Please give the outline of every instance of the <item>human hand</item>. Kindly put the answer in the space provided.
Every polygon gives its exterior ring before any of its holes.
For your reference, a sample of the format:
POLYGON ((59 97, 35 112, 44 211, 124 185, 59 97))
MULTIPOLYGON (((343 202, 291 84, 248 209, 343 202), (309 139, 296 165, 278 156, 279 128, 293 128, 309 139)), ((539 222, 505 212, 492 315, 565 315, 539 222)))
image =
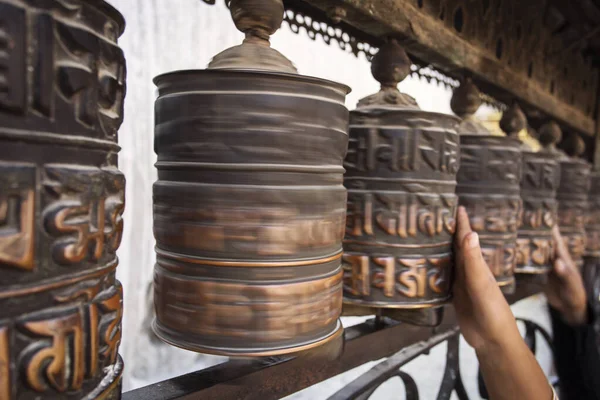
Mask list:
POLYGON ((560 313, 562 317, 568 324, 575 325, 585 324, 587 316, 587 302, 586 293, 581 275, 577 267, 573 261, 566 245, 560 233, 558 226, 555 226, 552 231, 554 240, 556 244, 555 257, 553 268, 548 277, 548 283, 545 288, 545 293, 549 304, 560 313))
POLYGON ((467 213, 464 207, 459 207, 457 218, 457 229, 455 237, 455 280, 453 290, 453 303, 455 308, 460 329, 467 342, 478 352, 483 352, 487 349, 499 345, 505 345, 510 346, 511 341, 521 339, 513 314, 488 266, 483 258, 477 233, 472 231, 470 225, 467 213))

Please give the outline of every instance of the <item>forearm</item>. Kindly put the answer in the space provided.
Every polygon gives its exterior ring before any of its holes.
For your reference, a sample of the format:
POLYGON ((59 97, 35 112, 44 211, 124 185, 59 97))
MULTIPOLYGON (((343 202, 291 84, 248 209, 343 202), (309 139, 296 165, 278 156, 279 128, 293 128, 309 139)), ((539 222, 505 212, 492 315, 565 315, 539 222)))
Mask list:
POLYGON ((480 363, 480 368, 491 400, 551 400, 553 396, 552 390, 544 373, 530 350, 517 332, 503 343, 490 345, 477 350, 477 356, 480 363))

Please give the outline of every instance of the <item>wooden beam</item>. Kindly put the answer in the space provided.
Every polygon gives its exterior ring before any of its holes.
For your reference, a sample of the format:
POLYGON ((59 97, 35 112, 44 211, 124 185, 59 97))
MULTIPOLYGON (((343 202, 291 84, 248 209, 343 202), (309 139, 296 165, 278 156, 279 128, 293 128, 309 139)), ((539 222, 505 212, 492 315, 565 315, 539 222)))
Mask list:
POLYGON ((495 58, 489 51, 469 43, 453 30, 448 28, 437 19, 421 11, 410 0, 301 0, 311 6, 327 12, 336 7, 343 7, 345 11, 344 22, 372 36, 379 37, 393 36, 398 38, 409 53, 431 64, 451 76, 460 76, 467 72, 472 75, 481 90, 492 95, 502 102, 509 103, 516 98, 523 104, 535 108, 555 119, 566 128, 591 136, 595 135, 596 125, 594 119, 572 105, 562 101, 542 88, 524 74, 515 71, 495 58))

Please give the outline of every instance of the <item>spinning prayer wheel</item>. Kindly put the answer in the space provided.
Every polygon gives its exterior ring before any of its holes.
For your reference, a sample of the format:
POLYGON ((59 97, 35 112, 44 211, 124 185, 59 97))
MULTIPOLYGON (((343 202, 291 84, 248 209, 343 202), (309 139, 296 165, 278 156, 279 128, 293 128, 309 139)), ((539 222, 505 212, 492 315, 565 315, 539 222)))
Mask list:
POLYGON ((521 207, 520 188, 521 166, 521 153, 519 140, 511 137, 492 136, 487 128, 477 121, 474 115, 481 103, 480 92, 468 77, 454 92, 451 102, 451 109, 463 119, 458 129, 461 145, 460 167, 457 178, 457 193, 459 197, 459 204, 465 206, 469 215, 472 229, 479 234, 483 256, 504 293, 514 292, 515 280, 517 229, 521 207))
POLYGON ((588 257, 593 257, 600 258, 600 171, 595 170, 590 173, 589 210, 587 214, 587 221, 585 225, 586 237, 586 248, 585 255, 588 257))
POLYGON ((124 18, 104 1, 0 1, 0 399, 47 399, 120 398, 123 362, 117 353, 121 338, 122 286, 114 277, 118 261, 116 253, 122 237, 125 179, 117 168, 117 131, 122 122, 125 90, 125 58, 116 41, 124 30, 124 18))
POLYGON ((362 99, 355 110, 350 113, 350 137, 348 154, 344 162, 346 172, 344 183, 348 191, 348 207, 344 245, 344 302, 352 306, 382 308, 423 308, 443 304, 449 300, 453 267, 452 254, 452 243, 457 205, 455 191, 459 152, 457 129, 458 119, 451 115, 422 111, 411 97, 398 91, 397 86, 409 73, 411 63, 406 54, 396 41, 392 40, 383 46, 374 58, 371 67, 373 75, 381 84, 380 92, 362 99))
POLYGON ((349 87, 329 81, 298 75, 293 65, 280 53, 269 47, 269 37, 282 23, 283 7, 281 0, 232 0, 229 7, 236 26, 247 35, 244 43, 216 55, 207 70, 179 71, 159 76, 154 80, 160 93, 156 103, 155 149, 158 156, 158 179, 154 187, 154 229, 157 258, 154 281, 156 318, 154 325, 155 333, 166 342, 193 351, 238 356, 263 356, 295 352, 320 345, 341 335, 342 279, 341 259, 347 195, 343 183, 343 161, 347 147, 348 110, 343 106, 349 87))
POLYGON ((583 140, 574 134, 570 135, 567 139, 565 148, 566 154, 556 149, 555 144, 559 142, 562 135, 561 129, 556 123, 552 122, 546 128, 541 137, 543 144, 549 151, 560 155, 560 183, 557 191, 558 209, 558 223, 562 235, 576 264, 581 268, 586 247, 586 236, 585 225, 587 214, 589 209, 588 200, 590 185, 590 175, 591 165, 578 157, 585 151, 583 140))
MULTIPOLYGON (((516 272, 526 274, 541 274, 546 273, 551 269, 554 256, 554 244, 552 236, 552 230, 556 222, 558 204, 556 200, 556 191, 558 187, 560 170, 556 154, 546 151, 534 152, 522 144, 522 174, 520 183, 523 206, 520 218, 518 231, 516 261, 516 272)), ((518 138, 519 132, 527 127, 526 117, 516 103, 505 111, 500 122, 500 127, 506 132, 508 136, 518 138)), ((546 135, 545 128, 542 128, 542 136, 546 135)))

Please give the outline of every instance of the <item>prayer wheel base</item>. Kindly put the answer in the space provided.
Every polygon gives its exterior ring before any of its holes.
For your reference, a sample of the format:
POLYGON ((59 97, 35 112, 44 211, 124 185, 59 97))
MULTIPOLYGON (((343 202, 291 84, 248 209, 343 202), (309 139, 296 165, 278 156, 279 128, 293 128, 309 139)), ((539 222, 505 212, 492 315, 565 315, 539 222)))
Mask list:
POLYGON ((498 284, 500 288, 502 293, 509 295, 514 294, 516 290, 516 281, 513 276, 513 278, 505 280, 499 281, 498 280, 498 284))
POLYGON ((552 269, 552 267, 550 266, 546 266, 542 267, 538 266, 520 266, 515 269, 515 273, 520 274, 525 274, 540 275, 549 273, 552 269))
POLYGON ((292 346, 270 347, 252 347, 248 348, 242 347, 235 348, 229 347, 221 347, 202 345, 191 341, 187 334, 185 338, 173 331, 160 325, 155 318, 152 325, 153 331, 160 339, 169 344, 187 350, 207 354, 235 357, 266 357, 282 355, 309 350, 325 344, 338 338, 343 334, 343 328, 341 322, 338 320, 334 330, 329 334, 319 338, 298 343, 292 346))
POLYGON ((124 365, 122 358, 119 355, 116 363, 110 367, 110 371, 106 375, 97 387, 88 396, 88 398, 107 400, 116 400, 121 399, 122 385, 122 376, 124 365))

